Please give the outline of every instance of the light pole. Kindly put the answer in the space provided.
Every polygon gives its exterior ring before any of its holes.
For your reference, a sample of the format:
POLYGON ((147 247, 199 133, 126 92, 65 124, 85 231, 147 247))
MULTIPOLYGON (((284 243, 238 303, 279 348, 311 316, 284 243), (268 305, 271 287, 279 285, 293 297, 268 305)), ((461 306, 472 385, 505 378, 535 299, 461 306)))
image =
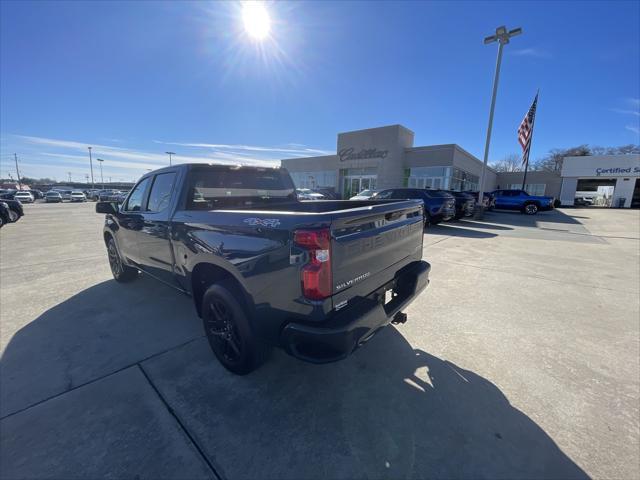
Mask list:
POLYGON ((90 146, 86 147, 88 148, 90 160, 90 164, 91 176, 92 189, 95 189, 94 179, 93 175, 92 160, 92 147, 90 146))
POLYGON ((18 186, 19 190, 22 190, 20 174, 19 172, 17 155, 18 154, 14 153, 15 164, 16 168, 16 172, 18 180, 18 186))
POLYGON ((174 152, 166 151, 168 152, 164 152, 169 155, 169 161, 171 167, 172 164, 172 155, 175 155, 175 152, 174 152))
POLYGON ((104 184, 103 174, 102 165, 104 161, 103 159, 97 158, 98 163, 99 161, 100 167, 101 179, 102 187, 103 191, 105 189, 104 184))
POLYGON ((478 201, 477 218, 482 218, 484 209, 483 205, 484 189, 484 184, 489 152, 495 104, 496 100, 499 78, 502 56, 503 47, 509 42, 511 37, 518 35, 522 33, 522 29, 520 28, 509 30, 504 26, 499 26, 496 30, 495 34, 487 37, 483 40, 485 45, 498 41, 499 46, 494 77, 492 97, 489 118, 485 147, 484 156, 479 188, 478 201))

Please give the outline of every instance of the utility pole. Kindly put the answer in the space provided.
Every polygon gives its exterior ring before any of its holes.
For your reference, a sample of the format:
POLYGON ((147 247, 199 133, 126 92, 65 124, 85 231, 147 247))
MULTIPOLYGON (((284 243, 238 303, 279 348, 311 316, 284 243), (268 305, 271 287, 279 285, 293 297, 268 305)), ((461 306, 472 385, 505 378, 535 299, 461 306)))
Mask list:
POLYGON ((103 191, 105 189, 104 184, 103 172, 102 165, 104 161, 103 159, 98 158, 97 161, 99 162, 100 166, 101 179, 102 187, 103 191))
POLYGON ((71 177, 72 173, 71 172, 67 172, 68 176, 68 180, 70 184, 72 182, 72 178, 71 177))
POLYGON ((14 153, 15 164, 18 182, 19 191, 20 190, 22 189, 21 184, 21 180, 18 165, 17 153, 14 153))
POLYGON ((505 26, 501 26, 496 29, 496 34, 487 37, 483 40, 485 45, 498 41, 499 45, 494 76, 492 96, 487 133, 484 154, 483 165, 481 173, 478 197, 478 206, 476 218, 482 218, 484 211, 483 201, 484 193, 484 185, 489 152, 495 106, 497 94, 503 49, 504 45, 508 44, 511 37, 518 35, 522 33, 522 28, 513 29, 508 31, 505 26))
POLYGON ((90 160, 90 164, 91 176, 92 189, 95 189, 95 186, 93 173, 92 162, 92 147, 90 146, 86 147, 88 148, 90 160))
POLYGON ((171 167, 172 164, 172 155, 175 155, 175 152, 167 151, 168 152, 164 152, 169 155, 169 161, 171 167))

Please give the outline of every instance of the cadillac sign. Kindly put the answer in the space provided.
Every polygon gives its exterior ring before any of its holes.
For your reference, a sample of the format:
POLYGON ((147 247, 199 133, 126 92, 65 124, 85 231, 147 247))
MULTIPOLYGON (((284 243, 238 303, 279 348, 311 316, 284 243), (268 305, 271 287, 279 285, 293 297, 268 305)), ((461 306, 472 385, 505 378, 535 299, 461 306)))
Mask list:
POLYGON ((388 154, 388 150, 379 150, 375 148, 367 149, 362 149, 358 152, 355 152, 355 148, 351 147, 342 149, 337 153, 341 162, 352 160, 374 159, 377 158, 384 159, 388 154))

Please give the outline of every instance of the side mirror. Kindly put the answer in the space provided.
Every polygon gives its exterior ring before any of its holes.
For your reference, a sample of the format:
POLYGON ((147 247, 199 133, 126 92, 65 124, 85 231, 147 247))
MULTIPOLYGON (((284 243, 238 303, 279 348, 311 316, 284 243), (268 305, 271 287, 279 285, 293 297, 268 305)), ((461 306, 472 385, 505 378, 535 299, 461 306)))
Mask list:
POLYGON ((109 202, 103 201, 101 202, 97 202, 96 205, 96 211, 97 213, 108 214, 116 214, 118 210, 116 204, 112 202, 109 202))

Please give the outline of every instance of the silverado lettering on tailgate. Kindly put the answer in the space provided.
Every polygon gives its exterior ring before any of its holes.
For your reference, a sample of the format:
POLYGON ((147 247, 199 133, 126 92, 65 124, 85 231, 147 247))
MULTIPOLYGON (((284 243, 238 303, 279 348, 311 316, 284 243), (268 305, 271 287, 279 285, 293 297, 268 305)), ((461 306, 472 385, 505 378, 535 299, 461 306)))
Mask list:
POLYGON ((349 287, 358 282, 365 279, 371 275, 371 272, 367 272, 354 278, 336 285, 336 290, 340 290, 349 287))

